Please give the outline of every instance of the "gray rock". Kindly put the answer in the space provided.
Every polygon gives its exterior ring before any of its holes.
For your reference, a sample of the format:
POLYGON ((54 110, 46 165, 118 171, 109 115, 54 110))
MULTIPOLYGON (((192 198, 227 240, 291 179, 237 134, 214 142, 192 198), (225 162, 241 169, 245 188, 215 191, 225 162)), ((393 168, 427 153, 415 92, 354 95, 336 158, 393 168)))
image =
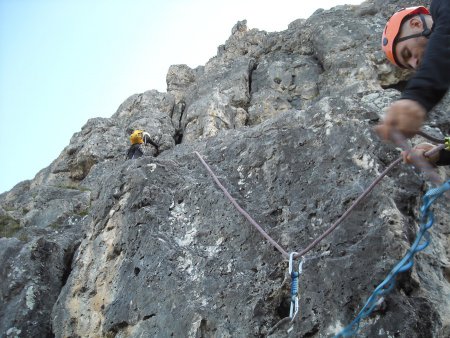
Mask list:
MULTIPOLYGON (((372 130, 391 101, 396 99, 410 74, 390 67, 379 49, 380 34, 387 18, 398 8, 414 4, 410 1, 372 0, 357 6, 339 6, 329 10, 317 10, 309 19, 293 21, 285 31, 271 33, 248 28, 244 19, 231 29, 231 36, 205 65, 192 69, 185 65, 170 66, 167 76, 167 94, 153 90, 130 96, 110 118, 92 118, 73 138, 57 159, 33 178, 0 195, 0 260, 0 337, 331 337, 354 318, 372 292, 407 251, 417 231, 419 200, 428 187, 418 172, 403 164, 395 168, 332 234, 306 255, 299 286, 300 312, 294 323, 285 320, 290 308, 290 283, 287 260, 274 249, 228 201, 193 152, 201 154, 237 201, 287 251, 300 251, 335 222, 385 167, 400 155, 397 149, 380 141, 372 130), (134 128, 146 129, 160 146, 160 155, 150 147, 142 158, 128 161, 124 159, 128 145, 128 130, 134 128)), ((398 276, 395 288, 361 325, 361 337, 447 337, 450 332, 450 269, 448 217, 445 198, 434 204, 436 222, 431 230, 432 244, 417 255, 412 269, 398 276)), ((450 127, 448 96, 431 114, 426 130, 436 136, 446 135, 450 127)), ((450 174, 447 168, 438 169, 444 179, 450 174)))

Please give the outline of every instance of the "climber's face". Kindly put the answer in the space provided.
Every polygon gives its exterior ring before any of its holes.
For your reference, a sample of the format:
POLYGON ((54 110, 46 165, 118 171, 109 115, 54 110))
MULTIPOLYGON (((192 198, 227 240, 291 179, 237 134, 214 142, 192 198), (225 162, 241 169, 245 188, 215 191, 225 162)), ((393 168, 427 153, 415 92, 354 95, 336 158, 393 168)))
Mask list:
MULTIPOLYGON (((400 64, 402 64, 405 68, 417 70, 421 63, 423 58, 428 41, 426 37, 421 36, 419 37, 412 38, 396 43, 395 51, 396 58, 400 64)), ((403 24, 401 32, 398 38, 410 36, 416 34, 420 34, 424 29, 421 21, 418 16, 412 18, 403 24)))

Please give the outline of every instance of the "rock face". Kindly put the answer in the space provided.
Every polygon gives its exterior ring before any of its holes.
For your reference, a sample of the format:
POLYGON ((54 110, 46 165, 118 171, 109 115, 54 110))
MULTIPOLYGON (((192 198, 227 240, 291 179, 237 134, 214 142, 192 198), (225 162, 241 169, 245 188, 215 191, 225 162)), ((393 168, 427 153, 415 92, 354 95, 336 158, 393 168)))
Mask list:
MULTIPOLYGON (((409 74, 389 66, 378 46, 385 20, 398 8, 414 5, 418 2, 373 0, 358 6, 340 6, 327 11, 319 10, 306 20, 295 20, 286 31, 271 33, 248 28, 245 21, 237 22, 230 37, 206 65, 192 70, 184 64, 171 66, 167 75, 167 93, 151 91, 129 97, 109 119, 91 118, 55 161, 29 181, 22 182, 0 197, 0 337, 331 337, 354 318, 370 294, 409 248, 417 230, 418 209, 427 186, 414 170, 402 164, 392 171, 338 229, 307 254, 300 280, 300 313, 293 323, 279 321, 289 315, 290 279, 286 260, 240 215, 211 179, 194 152, 199 152, 237 200, 285 250, 299 251, 329 227, 399 153, 394 147, 381 143, 372 130, 389 103, 396 98, 409 74), (161 146, 159 157, 149 148, 143 158, 125 162, 129 128, 146 129, 161 146)), ((434 205, 436 221, 431 231, 432 245, 416 256, 413 268, 398 277, 396 287, 371 317, 364 321, 360 333, 363 337, 450 337, 450 243, 449 218, 444 198, 434 205)), ((429 117, 429 130, 439 136, 449 131, 448 97, 429 117)), ((450 174, 445 168, 438 169, 443 178, 450 174)))

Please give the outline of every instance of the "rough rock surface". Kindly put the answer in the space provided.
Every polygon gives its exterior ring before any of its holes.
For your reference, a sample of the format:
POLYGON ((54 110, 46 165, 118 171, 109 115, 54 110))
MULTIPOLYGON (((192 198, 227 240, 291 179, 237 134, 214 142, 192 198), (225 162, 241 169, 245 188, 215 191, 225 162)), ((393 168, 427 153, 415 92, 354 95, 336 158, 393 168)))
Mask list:
MULTIPOLYGON (((328 11, 318 10, 309 19, 293 21, 285 31, 271 33, 247 28, 245 20, 234 25, 231 36, 206 65, 192 70, 185 65, 171 65, 167 75, 167 94, 152 90, 128 98, 111 118, 91 118, 54 162, 37 174, 33 180, 23 182, 0 196, 0 337, 330 337, 353 319, 373 290, 408 249, 416 233, 418 210, 427 185, 413 169, 402 164, 393 170, 340 227, 307 255, 300 281, 300 313, 296 321, 273 327, 289 314, 290 279, 287 273, 287 261, 237 212, 214 183, 194 153, 200 152, 235 198, 285 250, 300 251, 333 223, 390 162, 399 156, 397 149, 380 141, 371 130, 411 74, 390 67, 379 48, 380 34, 386 20, 398 7, 410 6, 418 2, 371 0, 359 6, 339 6, 328 11), (158 157, 150 147, 143 158, 125 162, 129 128, 145 128, 160 145, 161 153, 158 157)), ((398 277, 396 287, 383 304, 364 324, 359 334, 365 337, 450 337, 450 231, 445 199, 436 203, 431 245, 416 256, 414 268, 398 277)), ((430 115, 427 129, 435 135, 448 134, 450 101, 447 97, 430 115)), ((446 168, 438 169, 443 178, 450 174, 446 168)))

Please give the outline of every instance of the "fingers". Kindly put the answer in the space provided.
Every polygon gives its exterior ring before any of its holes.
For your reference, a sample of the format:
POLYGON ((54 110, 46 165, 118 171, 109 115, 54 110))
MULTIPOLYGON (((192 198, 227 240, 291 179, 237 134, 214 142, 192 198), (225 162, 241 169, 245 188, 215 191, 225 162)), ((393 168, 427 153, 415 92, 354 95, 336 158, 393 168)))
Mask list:
POLYGON ((409 164, 414 164, 414 161, 418 158, 423 160, 427 160, 430 164, 434 164, 438 159, 438 156, 433 156, 429 158, 425 156, 425 153, 435 147, 431 144, 427 143, 421 143, 413 148, 411 151, 403 151, 401 154, 404 163, 409 164))
POLYGON ((392 131, 397 129, 396 128, 397 122, 395 116, 394 116, 388 112, 385 117, 383 121, 378 125, 375 127, 375 131, 383 141, 390 141, 391 137, 392 131))
POLYGON ((408 151, 402 151, 401 154, 403 161, 403 163, 408 164, 409 164, 411 160, 409 154, 410 156, 410 152, 408 151))
POLYGON ((392 131, 395 130, 401 133, 407 138, 413 137, 420 129, 425 119, 426 113, 425 109, 418 103, 416 101, 403 99, 392 103, 387 112, 384 119, 375 129, 380 138, 386 141, 390 139, 392 131))

